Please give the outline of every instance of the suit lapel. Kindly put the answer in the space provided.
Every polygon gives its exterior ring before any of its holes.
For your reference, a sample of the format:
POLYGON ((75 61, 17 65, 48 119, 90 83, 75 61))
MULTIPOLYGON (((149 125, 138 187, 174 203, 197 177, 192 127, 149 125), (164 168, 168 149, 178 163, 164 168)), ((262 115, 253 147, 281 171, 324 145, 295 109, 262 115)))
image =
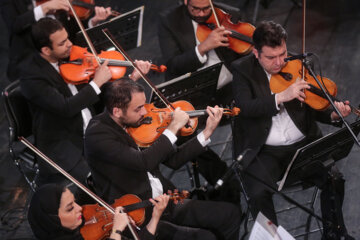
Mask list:
POLYGON ((116 134, 117 133, 125 138, 128 144, 132 147, 136 149, 138 149, 138 147, 135 142, 127 132, 112 119, 107 111, 106 110, 102 113, 100 114, 103 116, 101 116, 105 121, 106 123, 116 130, 116 134))
POLYGON ((183 19, 183 21, 179 21, 177 22, 178 28, 177 27, 180 38, 178 39, 183 39, 182 43, 184 48, 184 50, 194 48, 192 47, 196 46, 196 40, 195 38, 193 25, 191 20, 190 17, 187 16, 186 8, 185 4, 182 9, 182 17, 177 19, 183 19))
POLYGON ((265 72, 265 71, 254 56, 256 63, 257 63, 254 70, 255 79, 258 83, 259 89, 261 92, 263 96, 267 96, 271 95, 270 87, 269 85, 269 81, 265 72))
POLYGON ((50 77, 51 78, 48 78, 52 85, 54 85, 56 89, 57 89, 61 92, 67 97, 72 96, 72 94, 70 90, 65 82, 59 73, 49 62, 44 59, 38 54, 36 58, 35 59, 41 70, 43 71, 44 75, 46 75, 50 77))

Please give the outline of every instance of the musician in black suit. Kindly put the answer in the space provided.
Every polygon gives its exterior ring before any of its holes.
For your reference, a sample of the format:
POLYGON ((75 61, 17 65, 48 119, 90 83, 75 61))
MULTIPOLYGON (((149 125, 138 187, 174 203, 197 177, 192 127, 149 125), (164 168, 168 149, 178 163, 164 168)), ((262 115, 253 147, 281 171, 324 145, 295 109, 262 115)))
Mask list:
MULTIPOLYGON (((266 182, 274 185, 280 179, 296 150, 322 136, 320 130, 315 121, 320 121, 328 124, 335 123, 340 117, 330 109, 323 111, 316 111, 304 103, 305 95, 302 89, 308 89, 309 85, 303 80, 295 82, 282 92, 275 94, 270 89, 269 82, 272 75, 278 73, 285 65, 284 58, 288 56, 286 44, 287 34, 280 25, 270 21, 261 23, 254 32, 253 39, 254 44, 253 55, 234 62, 232 66, 234 78, 233 83, 233 89, 236 105, 242 110, 236 122, 234 136, 236 149, 238 154, 249 148, 253 150, 243 161, 245 172, 250 172, 266 182)), ((341 173, 339 173, 334 165, 331 170, 325 169, 308 179, 302 179, 318 186, 322 189, 321 198, 322 215, 326 222, 334 224, 324 224, 324 239, 339 239, 340 235, 347 234, 343 221, 341 208, 343 199, 344 183, 341 173)), ((254 218, 260 210, 268 218, 277 225, 277 220, 272 199, 272 192, 260 183, 245 175, 245 186, 250 197, 250 208, 254 218)), ((334 102, 343 116, 349 115, 350 109, 348 101, 344 103, 334 102)))
MULTIPOLYGON (((189 115, 177 108, 173 113, 171 123, 155 142, 149 147, 141 151, 125 129, 129 127, 138 127, 146 114, 144 106, 146 100, 143 87, 130 80, 123 79, 107 84, 104 90, 105 111, 91 120, 85 134, 85 156, 92 171, 96 192, 109 203, 125 194, 135 194, 142 199, 146 199, 160 195, 175 188, 173 184, 161 174, 159 167, 161 163, 172 168, 178 168, 195 156, 203 152, 220 120, 222 115, 222 109, 217 107, 213 108, 208 107, 207 111, 209 115, 205 129, 198 135, 179 147, 173 146, 177 139, 176 134, 189 121, 189 115)), ((171 204, 168 210, 160 221, 158 229, 158 239, 216 239, 216 234, 223 239, 237 239, 240 221, 238 207, 230 203, 193 200, 188 200, 181 204, 175 205, 171 204)), ((147 221, 151 213, 147 208, 147 221)))
MULTIPOLYGON (((92 81, 88 83, 75 86, 74 84, 67 84, 59 73, 59 61, 69 56, 72 44, 68 37, 67 32, 61 23, 57 20, 49 18, 43 18, 33 25, 32 32, 35 46, 38 51, 33 56, 24 66, 25 66, 21 76, 21 89, 23 94, 29 101, 33 118, 33 129, 36 146, 48 156, 54 160, 65 170, 75 177, 78 181, 84 181, 89 171, 88 167, 82 156, 83 152, 83 137, 85 129, 94 112, 93 105, 99 101, 100 87, 111 78, 111 73, 107 65, 107 60, 103 65, 98 68, 92 81)), ((41 160, 39 160, 40 176, 39 183, 57 182, 64 178, 55 170, 50 168, 41 160)), ((143 71, 148 72, 151 63, 137 62, 143 71)), ((136 72, 131 75, 135 81, 139 76, 136 72)))
MULTIPOLYGON (((209 0, 184 0, 184 4, 171 8, 160 14, 160 22, 158 31, 158 35, 163 58, 167 67, 166 81, 189 72, 193 72, 199 69, 208 67, 223 60, 225 64, 221 70, 218 82, 218 90, 214 98, 214 102, 208 104, 217 104, 225 106, 229 105, 233 99, 231 85, 232 75, 229 69, 231 62, 241 56, 228 48, 228 39, 225 35, 231 33, 222 27, 218 28, 211 33, 204 42, 200 43, 197 38, 195 33, 198 25, 206 21, 212 13, 209 0)), ((199 171, 211 185, 215 185, 216 181, 225 174, 227 167, 225 163, 220 160, 217 155, 210 150, 196 158, 199 167, 199 171)), ((226 185, 221 189, 222 195, 232 196, 226 197, 228 201, 238 202, 238 196, 232 192, 231 188, 237 188, 238 184, 235 180, 232 186, 226 185)))
MULTIPOLYGON (((79 29, 74 18, 68 16, 69 7, 66 0, 52 0, 46 1, 40 5, 36 6, 36 1, 28 0, 2 0, 0 10, 5 23, 6 23, 9 36, 10 52, 9 54, 8 77, 11 81, 18 79, 20 70, 25 66, 23 64, 27 58, 29 58, 34 50, 34 46, 31 39, 31 26, 40 19, 49 16, 54 17, 56 12, 56 17, 61 21, 70 35, 70 39, 74 41, 75 34, 79 29)), ((88 20, 83 22, 86 27, 90 27, 95 26, 111 15, 111 9, 95 6, 95 15, 88 20)))
POLYGON ((162 54, 168 68, 166 73, 167 79, 173 78, 189 72, 193 72, 205 66, 208 66, 220 61, 224 61, 226 66, 222 70, 222 74, 226 75, 221 81, 225 81, 219 84, 219 89, 231 81, 231 74, 228 70, 232 61, 240 56, 227 47, 229 46, 227 36, 230 32, 222 27, 215 30, 209 35, 205 41, 200 44, 195 34, 197 25, 205 22, 209 18, 212 13, 209 0, 184 0, 184 4, 167 10, 160 14, 160 23, 158 33, 162 54))

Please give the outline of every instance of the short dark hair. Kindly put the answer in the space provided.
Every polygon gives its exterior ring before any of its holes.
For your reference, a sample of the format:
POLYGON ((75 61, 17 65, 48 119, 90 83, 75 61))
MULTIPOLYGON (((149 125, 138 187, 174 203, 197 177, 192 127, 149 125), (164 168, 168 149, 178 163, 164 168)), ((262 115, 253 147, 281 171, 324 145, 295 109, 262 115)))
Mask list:
POLYGON ((144 92, 144 90, 143 86, 136 82, 130 79, 126 78, 122 78, 113 82, 109 82, 104 85, 104 100, 105 106, 109 113, 113 114, 112 113, 113 108, 116 107, 122 109, 123 112, 127 112, 126 111, 132 99, 131 96, 132 93, 144 92))
POLYGON ((268 46, 273 48, 276 47, 281 46, 282 42, 287 40, 287 34, 284 28, 279 24, 272 21, 262 21, 259 26, 258 26, 254 32, 253 37, 254 48, 260 52, 263 46, 268 46))
POLYGON ((58 21, 58 20, 46 17, 41 19, 32 26, 32 39, 34 43, 36 49, 40 52, 42 47, 48 47, 52 50, 52 43, 50 39, 50 35, 54 33, 63 29, 64 28, 61 22, 58 21))

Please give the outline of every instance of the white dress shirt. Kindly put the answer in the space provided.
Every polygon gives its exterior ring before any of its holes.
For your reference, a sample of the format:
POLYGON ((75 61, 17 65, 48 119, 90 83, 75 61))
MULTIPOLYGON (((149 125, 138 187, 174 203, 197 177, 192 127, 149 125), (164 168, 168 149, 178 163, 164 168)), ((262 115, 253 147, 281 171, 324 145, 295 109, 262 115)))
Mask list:
MULTIPOLYGON (((163 187, 159 179, 155 177, 149 172, 147 172, 150 183, 152 190, 152 197, 153 199, 157 197, 158 196, 163 194, 163 187)), ((203 132, 202 132, 197 135, 197 138, 201 145, 204 147, 210 143, 211 142, 210 138, 206 140, 205 139, 203 132)), ((170 130, 166 129, 163 133, 170 141, 174 145, 177 140, 177 138, 170 130)))
MULTIPOLYGON (((201 56, 198 50, 198 46, 200 43, 198 39, 197 40, 196 32, 198 24, 198 23, 192 20, 197 47, 196 45, 195 50, 198 58, 201 63, 205 63, 202 67, 197 70, 203 69, 210 66, 215 64, 221 62, 214 49, 209 51, 208 53, 203 56, 201 56)), ((232 76, 231 72, 227 69, 225 65, 222 65, 218 81, 217 89, 219 89, 226 85, 228 83, 232 81, 232 76)))
MULTIPOLYGON (((290 145, 299 141, 305 138, 305 137, 302 133, 296 126, 290 117, 286 109, 283 104, 277 104, 275 96, 275 102, 276 108, 280 111, 276 115, 272 117, 272 123, 270 131, 267 139, 265 143, 266 145, 279 146, 290 145)), ((268 79, 270 82, 271 75, 265 71, 268 79)))
MULTIPOLYGON (((92 115, 89 109, 87 108, 85 108, 81 110, 81 112, 83 120, 83 132, 85 133, 86 128, 89 122, 92 117, 92 115)), ((73 95, 75 95, 79 92, 74 84, 67 83, 68 87, 73 95)), ((92 86, 98 96, 101 92, 101 91, 97 85, 93 82, 88 83, 92 86)), ((59 68, 58 63, 51 63, 51 64, 59 73, 59 68)))

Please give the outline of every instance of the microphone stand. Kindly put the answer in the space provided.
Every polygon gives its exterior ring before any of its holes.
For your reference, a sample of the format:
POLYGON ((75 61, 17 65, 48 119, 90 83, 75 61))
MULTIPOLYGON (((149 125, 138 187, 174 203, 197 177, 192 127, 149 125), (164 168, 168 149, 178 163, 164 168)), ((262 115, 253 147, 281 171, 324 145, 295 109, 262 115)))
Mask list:
MULTIPOLYGON (((325 90, 323 85, 322 85, 314 72, 307 61, 302 61, 305 67, 309 72, 310 74, 315 80, 327 99, 333 107, 336 112, 341 119, 341 120, 344 124, 352 136, 357 145, 360 147, 360 143, 356 136, 347 122, 339 111, 337 107, 335 106, 334 102, 326 90, 325 90)), ((307 57, 303 58, 306 59, 306 58, 307 57)))
MULTIPOLYGON (((244 196, 246 203, 246 207, 244 223, 244 232, 241 238, 241 240, 244 240, 248 233, 249 233, 248 228, 248 221, 250 213, 250 199, 244 186, 243 182, 243 178, 241 174, 239 163, 235 156, 235 147, 234 138, 233 136, 232 143, 232 158, 234 163, 235 163, 233 167, 235 174, 238 179, 240 187, 241 190, 244 196)), ((231 129, 234 134, 234 127, 235 117, 231 117, 231 129)), ((239 205, 241 208, 241 197, 240 199, 239 205)), ((242 155, 246 154, 246 152, 245 153, 241 153, 242 155)))

